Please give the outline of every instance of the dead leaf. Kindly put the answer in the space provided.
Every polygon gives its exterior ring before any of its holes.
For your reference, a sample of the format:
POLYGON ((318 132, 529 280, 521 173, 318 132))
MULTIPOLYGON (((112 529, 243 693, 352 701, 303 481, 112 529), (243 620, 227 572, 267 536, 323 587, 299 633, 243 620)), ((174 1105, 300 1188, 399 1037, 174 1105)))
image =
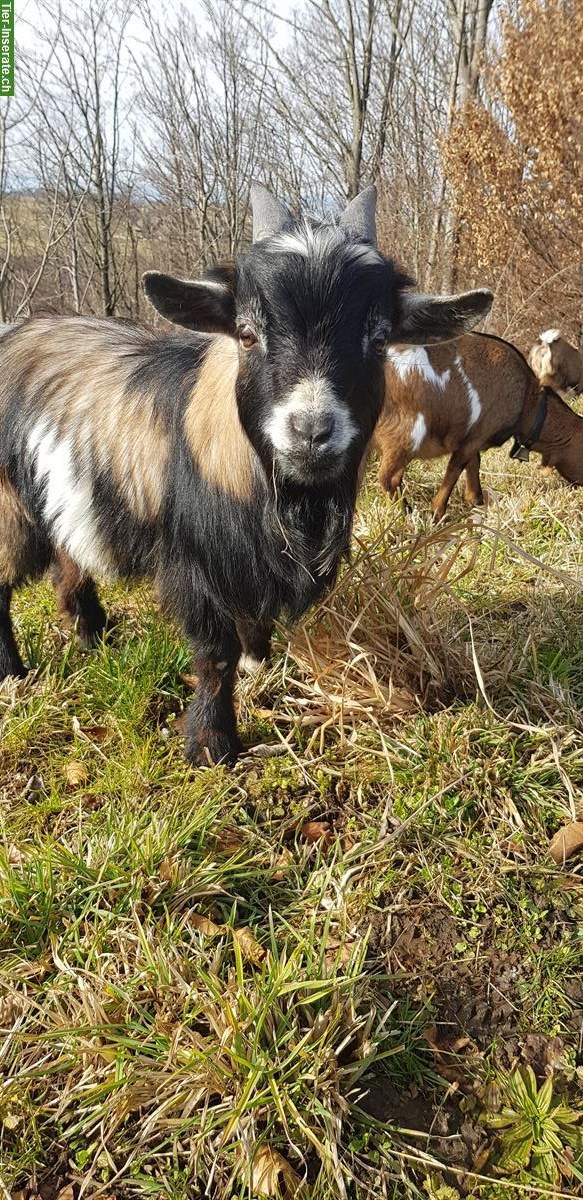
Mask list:
POLYGON ((273 868, 273 881, 278 882, 283 881, 286 877, 294 861, 292 853, 284 846, 280 852, 276 854, 271 865, 273 868))
POLYGON ((41 775, 35 774, 29 778, 24 789, 24 794, 33 794, 44 790, 44 783, 41 775))
POLYGON ((88 811, 97 811, 101 809, 105 802, 105 798, 100 795, 94 795, 87 793, 81 796, 81 803, 84 809, 88 811))
POLYGON ((12 865, 18 866, 25 860, 26 856, 15 844, 11 844, 8 849, 8 862, 12 865))
POLYGON ((329 937, 326 942, 325 954, 326 960, 329 964, 344 967, 350 960, 355 948, 355 939, 343 938, 329 937))
POLYGON ((60 1190, 55 1200, 74 1200, 74 1191, 73 1187, 70 1183, 60 1190))
POLYGON ((271 1146, 265 1145, 260 1147, 254 1157, 251 1176, 251 1189, 253 1194, 268 1197, 278 1196, 282 1191, 287 1200, 291 1200, 301 1195, 303 1191, 302 1180, 282 1154, 271 1146), (283 1189, 280 1184, 280 1175, 283 1186, 283 1189))
POLYGON ((549 845, 548 851, 553 860, 557 865, 561 866, 579 850, 583 848, 583 821, 574 821, 566 824, 556 832, 549 845))
POLYGON ((460 1051, 467 1050, 471 1053, 477 1053, 477 1047, 466 1037, 458 1037, 449 1043, 438 1041, 438 1031, 434 1024, 425 1029, 423 1035, 433 1053, 437 1070, 446 1080, 459 1085, 461 1089, 471 1087, 473 1082, 469 1073, 469 1064, 460 1056, 460 1051))
POLYGON ((221 854, 232 856, 239 852, 245 848, 245 843, 241 834, 237 829, 225 829, 218 834, 215 843, 215 852, 221 854))
POLYGON ((249 748, 245 757, 250 758, 268 759, 273 758, 283 757, 289 753, 289 746, 285 743, 276 742, 278 743, 259 743, 249 748))
POLYGON ((24 1002, 20 996, 6 995, 0 997, 0 1027, 5 1030, 13 1026, 16 1021, 23 1011, 24 1002))
POLYGON ((73 787, 87 782, 89 775, 89 771, 85 763, 72 760, 65 764, 63 771, 65 777, 68 784, 73 787))
POLYGON ((164 883, 174 884, 178 882, 184 869, 184 863, 181 853, 168 853, 161 861, 158 868, 158 876, 164 883))
POLYGON ((244 957, 254 965, 258 965, 266 959, 267 953, 266 949, 258 942, 250 928, 246 927, 233 928, 232 933, 244 957))
POLYGON ((224 932, 224 926, 219 926, 208 918, 196 913, 189 914, 189 923, 196 929, 203 933, 204 936, 215 936, 224 932))
POLYGON ((91 725, 93 726, 83 727, 81 731, 86 737, 93 741, 102 742, 107 736, 109 731, 106 726, 98 725, 91 725))
POLYGON ((300 837, 308 843, 312 843, 321 842, 326 847, 330 845, 333 839, 332 838, 331 828, 328 822, 322 821, 310 821, 304 823, 300 830, 300 837))

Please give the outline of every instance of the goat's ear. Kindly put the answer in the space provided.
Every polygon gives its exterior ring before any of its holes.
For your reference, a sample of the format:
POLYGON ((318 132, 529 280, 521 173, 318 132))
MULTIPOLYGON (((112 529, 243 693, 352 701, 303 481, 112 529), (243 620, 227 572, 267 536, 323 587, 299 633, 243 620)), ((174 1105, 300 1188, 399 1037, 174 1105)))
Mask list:
POLYGON ((142 286, 149 301, 167 320, 200 332, 226 334, 234 337, 236 333, 235 314, 234 272, 232 266, 214 267, 206 279, 190 281, 155 271, 146 272, 142 278, 142 286))
POLYGON ((260 183, 252 182, 250 196, 253 224, 253 243, 264 240, 281 232, 292 218, 289 211, 285 205, 280 201, 265 187, 260 183))
POLYGON ((458 295, 437 297, 412 293, 404 293, 401 300, 401 315, 392 330, 390 337, 393 342, 423 345, 453 339, 470 330, 489 312, 493 301, 493 293, 487 289, 479 289, 458 295))
POLYGON ((376 245, 376 218, 377 188, 373 184, 360 192, 347 206, 339 218, 339 224, 354 236, 376 245))

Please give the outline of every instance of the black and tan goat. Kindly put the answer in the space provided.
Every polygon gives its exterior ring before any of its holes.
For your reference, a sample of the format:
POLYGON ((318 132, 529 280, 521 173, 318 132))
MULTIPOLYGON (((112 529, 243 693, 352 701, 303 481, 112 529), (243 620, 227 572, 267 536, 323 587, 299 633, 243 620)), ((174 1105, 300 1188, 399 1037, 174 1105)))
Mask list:
POLYGON ((375 442, 382 455, 378 480, 391 494, 400 486, 406 466, 415 459, 431 459, 450 455, 444 479, 431 504, 436 521, 444 516, 453 489, 463 470, 466 474, 466 498, 470 504, 483 504, 480 476, 480 453, 515 437, 520 446, 540 452, 544 466, 553 466, 572 484, 583 485, 583 422, 550 387, 542 386, 524 358, 511 344, 491 335, 469 333, 445 344, 422 347, 393 346, 387 349, 385 371, 386 401, 375 432, 375 442))
POLYGON ((186 751, 189 760, 234 760, 239 750, 233 702, 234 675, 242 652, 259 660, 268 656, 272 621, 283 611, 296 618, 332 583, 349 542, 360 468, 384 400, 384 352, 389 342, 424 342, 450 337, 478 321, 491 306, 491 293, 484 291, 447 299, 424 298, 406 290, 409 282, 374 246, 374 188, 354 198, 336 224, 298 222, 264 189, 254 189, 254 244, 233 268, 216 268, 206 280, 191 283, 154 272, 145 276, 145 291, 157 310, 190 331, 149 331, 132 324, 94 318, 31 319, 2 337, 0 384, 0 677, 24 671, 13 636, 9 613, 12 588, 56 563, 63 602, 89 639, 98 635, 105 619, 90 576, 154 576, 164 605, 179 619, 193 646, 198 686, 187 724, 186 751))
POLYGON ((540 381, 560 391, 573 390, 578 393, 583 393, 583 355, 563 337, 558 329, 550 329, 540 334, 537 343, 532 347, 529 357, 530 364, 540 381))

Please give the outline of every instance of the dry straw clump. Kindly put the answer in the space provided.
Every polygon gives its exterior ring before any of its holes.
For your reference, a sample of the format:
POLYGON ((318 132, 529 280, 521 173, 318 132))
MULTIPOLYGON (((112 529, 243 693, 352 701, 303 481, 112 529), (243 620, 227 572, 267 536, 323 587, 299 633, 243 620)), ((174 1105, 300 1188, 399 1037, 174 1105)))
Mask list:
POLYGON ((288 652, 303 678, 286 681, 296 700, 341 728, 343 734, 366 717, 377 725, 407 716, 419 708, 447 702, 475 687, 475 674, 466 639, 458 637, 462 609, 453 587, 472 571, 481 548, 480 527, 472 518, 423 533, 413 533, 403 524, 389 526, 367 544, 357 535, 355 556, 331 594, 293 631, 288 652))

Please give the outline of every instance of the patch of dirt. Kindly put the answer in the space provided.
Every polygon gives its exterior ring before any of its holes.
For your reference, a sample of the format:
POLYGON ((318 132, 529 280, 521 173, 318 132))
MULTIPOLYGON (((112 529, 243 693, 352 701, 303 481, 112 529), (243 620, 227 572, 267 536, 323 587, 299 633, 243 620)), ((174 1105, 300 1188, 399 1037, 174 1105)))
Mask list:
POLYGON ((427 1151, 435 1155, 445 1164, 471 1169, 477 1154, 488 1140, 485 1130, 470 1119, 462 1115, 454 1101, 432 1098, 418 1091, 415 1087, 402 1091, 377 1079, 370 1083, 368 1093, 360 1103, 360 1107, 375 1119, 400 1131, 405 1140, 414 1144, 417 1149, 427 1151), (427 1135, 412 1138, 408 1132, 427 1135))
POLYGON ((500 952, 494 944, 487 944, 493 933, 485 917, 479 960, 468 961, 468 955, 456 953, 456 947, 460 940, 460 927, 446 907, 427 908, 423 906, 393 919, 389 944, 384 946, 390 970, 405 981, 402 986, 409 996, 427 999, 430 984, 430 999, 435 1012, 437 1023, 454 1029, 485 1047, 496 1037, 505 1039, 517 1036, 521 1028, 522 1008, 519 987, 521 981, 527 977, 529 966, 516 955, 500 952))
MULTIPOLYGON (((456 952, 460 937, 460 926, 446 907, 420 905, 394 917, 388 935, 384 921, 377 948, 384 950, 390 971, 396 976, 396 991, 418 1000, 430 1001, 437 1023, 450 1037, 457 1033, 470 1038, 485 1050, 495 1039, 500 1066, 508 1067, 519 1059, 530 1062, 539 1077, 549 1073, 543 1062, 545 1053, 553 1056, 552 1044, 557 1041, 525 1028, 524 1005, 521 994, 522 985, 528 984, 533 965, 522 955, 502 950, 496 944, 497 931, 489 917, 485 916, 481 925, 479 954, 469 961, 467 952, 456 952)), ((572 1016, 566 1020, 568 1028, 578 1033, 583 1012, 583 978, 576 977, 566 982, 565 991, 572 1001, 572 1016)))

